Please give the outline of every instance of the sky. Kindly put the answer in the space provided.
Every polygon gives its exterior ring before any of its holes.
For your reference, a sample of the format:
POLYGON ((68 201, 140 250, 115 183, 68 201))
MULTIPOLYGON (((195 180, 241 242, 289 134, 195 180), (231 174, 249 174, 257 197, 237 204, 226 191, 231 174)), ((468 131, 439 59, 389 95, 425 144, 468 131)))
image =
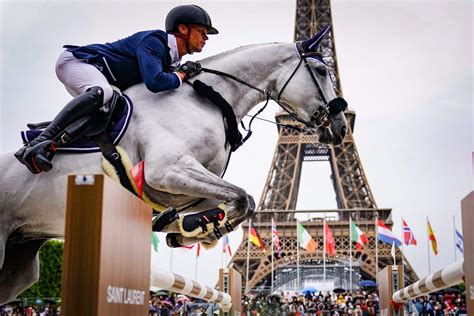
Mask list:
MULTIPOLYGON (((426 218, 428 216, 438 241, 439 255, 431 257, 431 271, 435 271, 454 261, 453 216, 457 227, 461 229, 460 202, 473 188, 472 154, 473 150, 473 102, 472 24, 473 6, 471 1, 348 1, 333 0, 332 4, 333 26, 340 77, 344 97, 356 114, 354 137, 370 187, 380 208, 393 208, 394 233, 399 235, 401 216, 408 222, 418 241, 418 246, 407 248, 405 254, 419 276, 427 275, 426 218)), ((180 1, 87 1, 81 2, 59 1, 1 1, 0 9, 0 153, 12 152, 22 144, 18 133, 28 123, 51 119, 71 99, 55 75, 54 66, 64 44, 80 45, 113 41, 145 29, 163 28, 167 12, 176 5, 191 3, 180 1)), ((207 10, 220 34, 210 37, 204 52, 184 60, 197 60, 247 44, 293 41, 296 1, 193 1, 207 10)), ((262 192, 278 138, 276 126, 256 120, 252 138, 233 155, 225 179, 245 189, 258 201, 262 192)), ((321 187, 330 185, 327 164, 304 164, 298 209, 335 208, 333 190, 321 187)), ((160 234, 161 242, 158 254, 153 254, 153 260, 161 261, 164 267, 189 277, 194 277, 195 250, 174 250, 170 261, 170 251, 165 245, 164 236, 160 234)), ((197 262, 197 280, 213 284, 217 281, 217 271, 224 259, 219 245, 213 251, 203 250, 197 262)), ((236 250, 243 235, 240 229, 230 235, 232 250, 236 250)), ((273 104, 261 117, 272 120, 278 107, 273 104)))

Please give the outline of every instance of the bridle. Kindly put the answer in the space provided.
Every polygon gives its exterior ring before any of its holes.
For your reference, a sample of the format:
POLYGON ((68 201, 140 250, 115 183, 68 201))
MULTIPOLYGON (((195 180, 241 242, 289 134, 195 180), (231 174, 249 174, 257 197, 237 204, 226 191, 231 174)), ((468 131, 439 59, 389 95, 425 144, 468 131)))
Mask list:
MULTIPOLYGON (((308 62, 308 58, 320 57, 320 53, 310 52, 304 52, 301 42, 297 42, 296 45, 300 58, 299 62, 281 89, 278 93, 277 98, 273 97, 273 92, 269 89, 261 89, 239 78, 227 73, 207 68, 202 68, 202 71, 226 77, 249 87, 254 90, 258 91, 266 96, 266 103, 252 118, 249 124, 249 129, 254 118, 262 112, 266 107, 269 101, 272 100, 276 103, 295 120, 303 124, 307 128, 311 129, 323 126, 327 122, 329 113, 338 113, 347 107, 347 103, 341 98, 336 98, 328 103, 320 85, 317 80, 308 62), (286 105, 280 100, 283 92, 288 85, 303 62, 309 72, 313 82, 322 98, 324 105, 319 106, 317 110, 313 113, 311 122, 302 118, 294 111, 286 105)), ((247 135, 243 141, 245 141, 251 135, 247 135)))

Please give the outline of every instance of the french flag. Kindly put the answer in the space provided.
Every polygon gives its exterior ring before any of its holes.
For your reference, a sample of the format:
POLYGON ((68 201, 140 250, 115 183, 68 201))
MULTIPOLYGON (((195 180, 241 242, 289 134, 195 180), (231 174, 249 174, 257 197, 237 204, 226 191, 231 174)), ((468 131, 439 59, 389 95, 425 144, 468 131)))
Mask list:
POLYGON ((385 226, 381 220, 377 220, 378 232, 378 240, 379 240, 390 245, 395 244, 395 246, 399 247, 402 245, 401 241, 397 239, 390 229, 386 226, 385 226))

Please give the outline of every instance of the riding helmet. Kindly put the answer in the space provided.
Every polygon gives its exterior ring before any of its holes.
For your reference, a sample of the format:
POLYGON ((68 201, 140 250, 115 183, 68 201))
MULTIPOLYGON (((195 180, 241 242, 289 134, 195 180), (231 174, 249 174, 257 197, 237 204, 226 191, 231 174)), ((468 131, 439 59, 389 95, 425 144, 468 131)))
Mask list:
POLYGON ((166 32, 171 33, 176 32, 180 23, 186 25, 191 24, 195 24, 202 25, 208 28, 208 33, 206 33, 210 35, 219 33, 217 29, 212 26, 211 19, 208 13, 202 8, 196 5, 181 5, 172 9, 168 14, 166 18, 165 24, 166 32))

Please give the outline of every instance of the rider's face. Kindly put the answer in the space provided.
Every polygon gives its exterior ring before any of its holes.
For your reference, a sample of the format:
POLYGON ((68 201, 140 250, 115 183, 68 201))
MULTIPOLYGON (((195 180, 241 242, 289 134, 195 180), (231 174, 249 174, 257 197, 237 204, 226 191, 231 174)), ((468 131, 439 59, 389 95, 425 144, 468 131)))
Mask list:
POLYGON ((191 25, 190 27, 189 48, 192 52, 201 52, 205 44, 208 39, 207 33, 208 31, 206 27, 198 25, 191 25))

